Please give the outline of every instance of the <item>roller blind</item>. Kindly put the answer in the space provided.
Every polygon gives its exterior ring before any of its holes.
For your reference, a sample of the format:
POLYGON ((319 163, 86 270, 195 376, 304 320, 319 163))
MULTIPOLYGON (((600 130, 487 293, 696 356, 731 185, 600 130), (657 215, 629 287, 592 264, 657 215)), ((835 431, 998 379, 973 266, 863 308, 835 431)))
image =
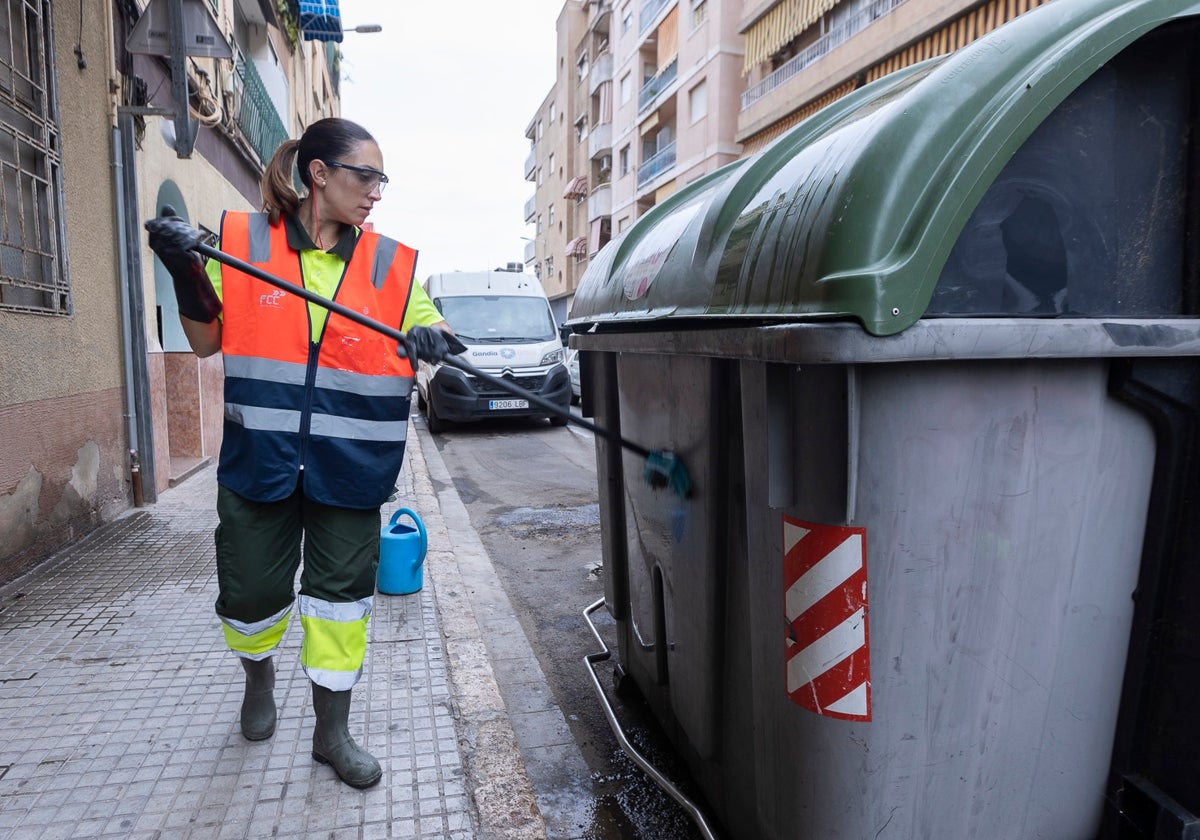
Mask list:
POLYGON ((840 0, 783 0, 746 31, 746 44, 743 73, 747 73, 757 65, 764 61, 816 22, 824 14, 837 5, 840 0))
POLYGON ((657 32, 657 66, 660 70, 666 66, 678 55, 678 6, 674 6, 664 18, 659 25, 657 32))

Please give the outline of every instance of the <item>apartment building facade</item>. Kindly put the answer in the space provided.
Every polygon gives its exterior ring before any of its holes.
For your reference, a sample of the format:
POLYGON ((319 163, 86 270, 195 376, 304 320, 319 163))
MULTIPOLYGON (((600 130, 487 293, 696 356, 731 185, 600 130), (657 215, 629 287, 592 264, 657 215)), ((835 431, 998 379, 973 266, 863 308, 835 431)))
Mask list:
POLYGON ((587 80, 580 80, 577 67, 570 64, 572 55, 588 24, 584 2, 568 0, 561 10, 556 23, 557 40, 555 82, 526 128, 526 137, 531 144, 525 167, 525 179, 533 183, 534 191, 525 205, 525 221, 532 226, 534 235, 528 239, 525 254, 526 268, 537 276, 546 292, 558 323, 563 321, 569 299, 582 273, 579 255, 573 245, 583 230, 581 205, 583 196, 576 174, 581 165, 578 116, 587 98, 581 92, 587 80))
POLYGON ((739 157, 756 153, 803 119, 860 86, 916 62, 950 53, 1047 0, 568 0, 558 21, 557 81, 525 134, 532 144, 525 177, 535 181, 544 175, 546 158, 552 153, 559 169, 566 161, 565 194, 540 185, 526 205, 526 221, 535 224, 525 261, 544 281, 561 321, 569 311, 569 302, 591 256, 679 187, 739 157), (545 122, 552 104, 559 119, 573 119, 574 132, 542 137, 536 127, 545 122), (563 213, 564 202, 576 201, 574 217, 563 213), (549 224, 552 202, 556 224, 549 224))
POLYGON ((805 118, 860 86, 917 62, 953 52, 1021 14, 1051 0, 823 0, 746 0, 738 28, 746 40, 744 70, 746 83, 740 99, 736 135, 746 154, 755 153, 805 118))
POLYGON ((106 0, 69 10, 49 0, 0 0, 0 205, 5 219, 0 231, 0 427, 0 582, 12 580, 62 546, 160 493, 218 452, 223 412, 221 362, 192 355, 180 330, 171 279, 146 246, 142 222, 168 203, 195 226, 215 231, 223 209, 257 209, 261 168, 280 142, 314 120, 338 113, 336 43, 307 38, 295 0, 106 0), (174 27, 171 3, 181 12, 183 31, 168 38, 161 33, 174 27), (200 52, 178 50, 180 41, 205 45, 200 52))
POLYGON ((569 303, 589 257, 676 188, 737 158, 741 151, 734 139, 742 63, 741 36, 737 33, 740 5, 710 0, 568 0, 559 19, 558 73, 554 88, 525 133, 532 146, 525 177, 536 181, 540 164, 552 152, 548 144, 542 153, 536 125, 548 115, 547 103, 554 102, 571 131, 553 138, 555 159, 568 165, 559 193, 540 188, 526 205, 526 220, 535 223, 534 245, 526 251, 527 262, 541 277, 561 321, 569 313, 569 303), (571 236, 562 237, 556 227, 546 234, 536 221, 549 222, 551 203, 557 204, 554 217, 561 221, 563 201, 568 202, 571 236), (552 277, 546 267, 553 261, 552 277))

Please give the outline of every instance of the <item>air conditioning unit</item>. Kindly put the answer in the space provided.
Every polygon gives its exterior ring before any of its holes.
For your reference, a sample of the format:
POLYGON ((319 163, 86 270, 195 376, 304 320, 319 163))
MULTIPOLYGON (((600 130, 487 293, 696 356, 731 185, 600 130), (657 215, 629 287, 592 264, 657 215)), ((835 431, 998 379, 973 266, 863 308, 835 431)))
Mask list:
POLYGON ((600 172, 607 172, 611 170, 612 164, 612 159, 611 155, 604 155, 600 157, 599 168, 600 172))

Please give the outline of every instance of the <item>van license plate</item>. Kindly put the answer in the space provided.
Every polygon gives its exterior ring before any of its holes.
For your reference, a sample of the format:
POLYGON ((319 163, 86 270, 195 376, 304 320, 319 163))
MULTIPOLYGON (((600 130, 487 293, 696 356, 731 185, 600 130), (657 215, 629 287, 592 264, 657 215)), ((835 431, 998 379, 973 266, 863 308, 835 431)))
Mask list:
POLYGON ((502 399, 498 400, 489 400, 489 410, 495 410, 526 409, 529 405, 528 401, 523 399, 502 399))

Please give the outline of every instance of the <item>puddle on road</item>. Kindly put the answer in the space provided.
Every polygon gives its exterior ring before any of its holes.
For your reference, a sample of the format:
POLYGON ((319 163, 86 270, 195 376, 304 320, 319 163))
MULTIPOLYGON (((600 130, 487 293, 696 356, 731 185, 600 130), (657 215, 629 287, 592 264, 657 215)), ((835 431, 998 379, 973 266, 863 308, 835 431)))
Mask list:
POLYGON ((509 530, 514 536, 526 538, 558 537, 568 535, 577 535, 586 530, 593 529, 598 531, 600 526, 600 515, 598 502, 585 505, 572 507, 568 506, 555 506, 539 508, 519 508, 496 516, 496 524, 509 530))

